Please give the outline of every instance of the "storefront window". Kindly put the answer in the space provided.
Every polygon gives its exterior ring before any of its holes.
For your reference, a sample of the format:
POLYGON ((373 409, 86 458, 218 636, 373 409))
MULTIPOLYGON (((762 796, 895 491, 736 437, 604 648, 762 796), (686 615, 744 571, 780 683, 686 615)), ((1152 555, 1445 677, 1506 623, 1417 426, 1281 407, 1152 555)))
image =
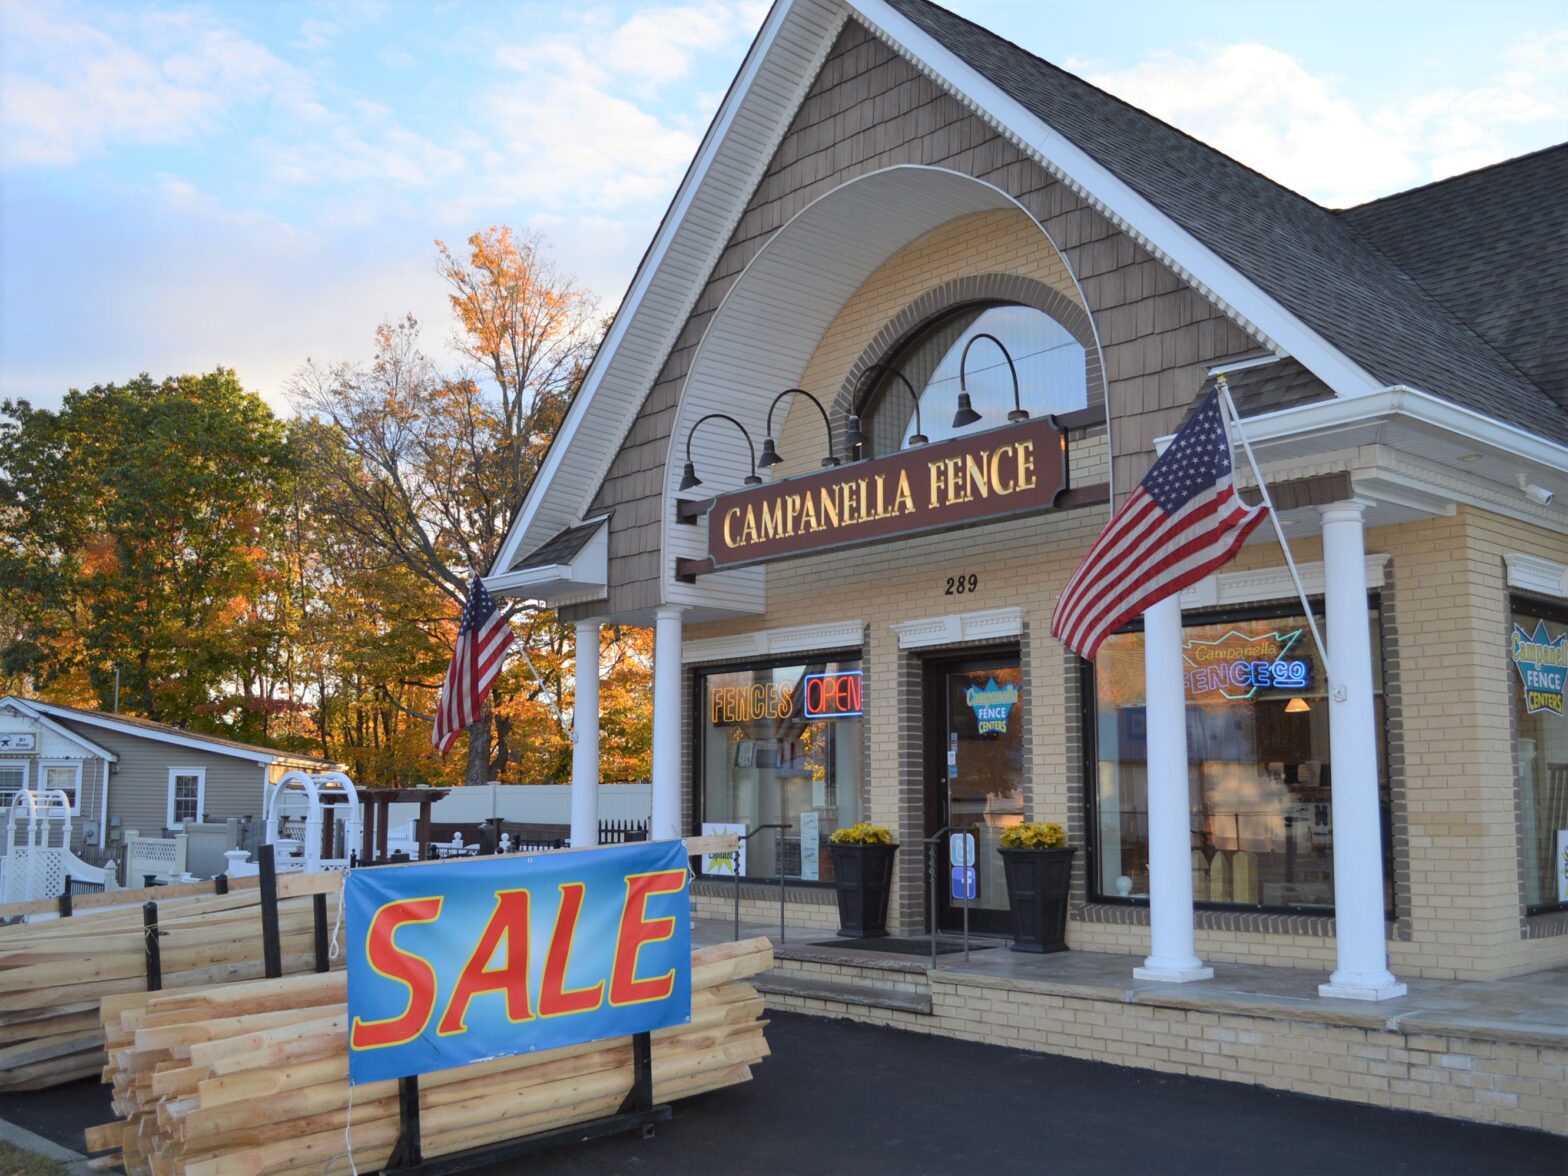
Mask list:
MULTIPOLYGON (((1306 620, 1302 615, 1252 616, 1184 625, 1191 826, 1195 901, 1226 906, 1323 909, 1333 907, 1333 836, 1328 712, 1325 675, 1306 620)), ((1147 765, 1143 633, 1124 631, 1103 644, 1093 671, 1097 760, 1094 782, 1097 816, 1093 885, 1100 898, 1147 898, 1149 893, 1147 765)), ((1384 722, 1376 612, 1371 615, 1385 862, 1385 904, 1391 906, 1386 773, 1382 771, 1384 722)))
POLYGON ((1565 676, 1568 672, 1568 610, 1517 600, 1513 612, 1509 640, 1510 681, 1516 737, 1515 762, 1522 798, 1522 811, 1525 896, 1527 907, 1538 910, 1568 906, 1568 720, 1564 714, 1565 676))
MULTIPOLYGON (((1018 372, 1021 405, 1034 416, 1072 411, 1087 405, 1086 352, 1066 328, 1041 310, 1021 305, 971 305, 936 321, 891 363, 919 394, 921 430, 933 442, 959 434, 953 422, 960 386, 960 364, 966 345, 979 333, 989 334, 1003 342, 1018 372)), ((1012 379, 1005 356, 991 342, 980 341, 968 356, 964 385, 982 422, 969 428, 991 428, 1006 424, 1007 413, 1014 407, 1012 379)), ((909 391, 890 375, 878 386, 861 410, 868 442, 864 457, 892 453, 905 447, 916 430, 914 408, 909 391)))
POLYGON ((713 671, 698 675, 701 821, 705 829, 715 825, 742 826, 748 831, 781 824, 786 828, 760 831, 746 843, 742 872, 746 877, 791 879, 826 882, 833 878, 826 843, 832 831, 860 820, 862 725, 866 702, 859 659, 841 659, 802 664, 713 671))

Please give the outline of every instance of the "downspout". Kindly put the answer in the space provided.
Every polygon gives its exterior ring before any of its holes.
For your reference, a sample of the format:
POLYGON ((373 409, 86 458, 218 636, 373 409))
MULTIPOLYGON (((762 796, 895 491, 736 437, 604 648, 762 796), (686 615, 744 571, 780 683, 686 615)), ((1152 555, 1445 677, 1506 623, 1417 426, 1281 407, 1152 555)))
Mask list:
POLYGON ((105 849, 107 840, 109 791, 110 761, 101 759, 102 771, 101 804, 97 843, 97 847, 101 850, 105 849))

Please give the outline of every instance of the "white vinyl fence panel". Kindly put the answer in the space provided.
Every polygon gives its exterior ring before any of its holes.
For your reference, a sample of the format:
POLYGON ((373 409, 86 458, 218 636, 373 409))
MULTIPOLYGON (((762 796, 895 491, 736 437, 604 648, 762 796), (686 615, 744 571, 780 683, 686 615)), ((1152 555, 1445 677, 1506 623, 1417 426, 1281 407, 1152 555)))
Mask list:
MULTIPOLYGON (((570 824, 570 785, 512 785, 492 783, 482 786, 458 787, 432 806, 431 820, 438 823, 477 824, 495 816, 516 823, 562 825, 570 824)), ((599 789, 599 815, 601 821, 632 820, 645 821, 649 819, 651 806, 651 784, 644 783, 602 784, 599 789)), ((389 829, 417 819, 418 805, 393 804, 389 818, 389 829)))

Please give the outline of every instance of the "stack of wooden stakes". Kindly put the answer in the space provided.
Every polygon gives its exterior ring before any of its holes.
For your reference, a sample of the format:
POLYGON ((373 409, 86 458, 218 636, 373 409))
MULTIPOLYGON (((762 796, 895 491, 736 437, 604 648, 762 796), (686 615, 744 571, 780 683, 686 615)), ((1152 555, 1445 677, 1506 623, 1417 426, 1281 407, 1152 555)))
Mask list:
MULTIPOLYGON (((144 992, 148 987, 146 941, 141 895, 158 901, 158 939, 163 988, 178 989, 258 978, 264 975, 259 889, 252 886, 220 896, 204 883, 205 894, 178 893, 164 898, 165 887, 116 895, 124 906, 83 911, 70 918, 0 926, 0 1091, 40 1089, 99 1074, 105 1065, 99 1001, 114 995, 144 992)), ((285 973, 313 970, 315 964, 312 898, 308 896, 279 901, 280 945, 285 973)), ((335 892, 328 897, 334 915, 338 898, 335 892)))
MULTIPOLYGON (((397 1081, 348 1085, 346 986, 343 973, 328 973, 177 992, 110 995, 101 1002, 114 1110, 122 1118, 87 1132, 88 1151, 112 1153, 92 1161, 100 1170, 120 1166, 131 1176, 266 1176, 285 1173, 349 1173, 348 1138, 358 1172, 374 1172, 389 1164, 400 1130, 397 1081)), ((419 1091, 423 1154, 430 1158, 614 1115, 633 1086, 633 1048, 628 1037, 473 1064, 421 1076, 419 1091)), ((655 1102, 662 1103, 749 1080, 751 1067, 768 1055, 762 999, 745 979, 772 967, 772 945, 760 938, 694 951, 692 1023, 653 1033, 652 1071, 655 1102)))

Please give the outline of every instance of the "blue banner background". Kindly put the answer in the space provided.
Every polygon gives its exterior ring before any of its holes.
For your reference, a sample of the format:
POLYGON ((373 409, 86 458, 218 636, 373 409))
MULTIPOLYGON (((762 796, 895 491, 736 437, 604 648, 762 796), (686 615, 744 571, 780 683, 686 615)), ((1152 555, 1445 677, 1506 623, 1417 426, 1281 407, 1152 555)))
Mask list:
MULTIPOLYGON (((404 1014, 412 994, 408 983, 376 970, 367 956, 367 938, 375 915, 386 903, 441 897, 440 915, 431 922, 403 923, 392 938, 397 950, 422 957, 435 970, 435 1007, 419 1036, 403 1044, 356 1050, 350 1038, 349 1081, 359 1083, 428 1072, 486 1059, 553 1048, 688 1023, 691 1015, 690 906, 686 851, 680 841, 612 846, 578 852, 481 858, 460 863, 352 870, 345 883, 349 1021, 379 1022, 404 1014), (528 988, 532 1018, 511 1022, 503 991, 476 994, 468 1004, 464 1032, 440 1035, 437 1028, 461 975, 497 907, 497 891, 529 890, 528 988), (616 1006, 609 1003, 610 982, 629 876, 679 869, 683 879, 679 892, 648 896, 643 919, 674 918, 673 934, 666 940, 645 943, 637 957, 635 976, 643 980, 676 973, 668 998, 616 1006), (565 883, 584 883, 585 889, 565 978, 566 989, 583 989, 604 981, 604 998, 597 1010, 540 1016, 541 983, 565 883)), ((504 942, 482 966, 501 967, 509 948, 504 942)))

